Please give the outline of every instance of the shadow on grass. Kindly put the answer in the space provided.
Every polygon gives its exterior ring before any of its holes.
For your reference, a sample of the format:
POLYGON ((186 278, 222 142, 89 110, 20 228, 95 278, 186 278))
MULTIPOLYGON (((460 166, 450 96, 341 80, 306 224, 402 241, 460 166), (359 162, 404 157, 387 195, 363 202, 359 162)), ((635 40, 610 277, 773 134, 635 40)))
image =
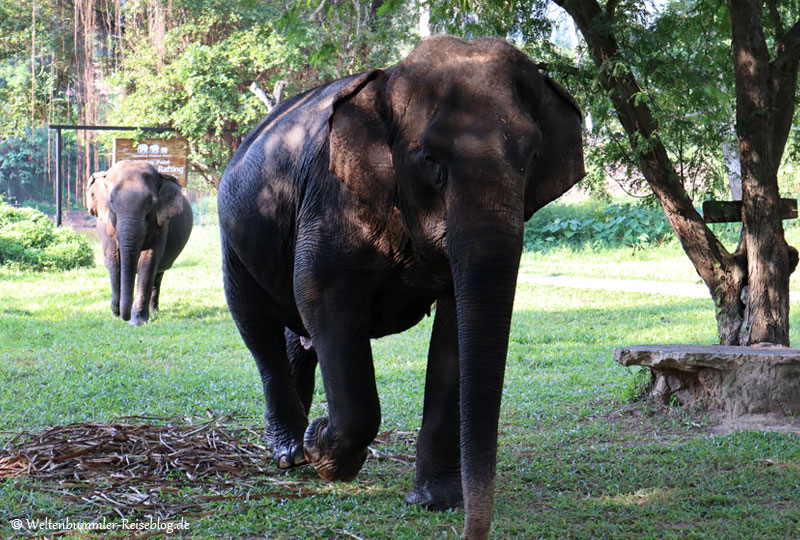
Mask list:
POLYGON ((33 314, 31 311, 23 309, 13 308, 6 308, 8 309, 3 309, 1 313, 4 317, 9 316, 27 317, 31 317, 33 314))
POLYGON ((648 429, 660 429, 661 421, 645 421, 632 435, 642 435, 641 444, 620 444, 620 433, 604 444, 597 444, 598 435, 593 429, 579 430, 571 440, 556 442, 558 429, 555 425, 529 453, 508 457, 501 475, 497 526, 511 533, 524 530, 528 538, 770 538, 790 538, 800 522, 796 502, 800 449, 795 436, 775 433, 737 433, 722 437, 708 437, 696 431, 692 437, 666 437, 660 441, 647 434, 648 429))
MULTIPOLYGON (((182 320, 189 320, 201 322, 205 320, 210 320, 217 321, 223 319, 230 318, 230 313, 227 306, 205 306, 201 307, 188 307, 181 309, 179 313, 169 314, 170 323, 178 322, 182 320)), ((163 316, 166 318, 166 312, 163 316)))

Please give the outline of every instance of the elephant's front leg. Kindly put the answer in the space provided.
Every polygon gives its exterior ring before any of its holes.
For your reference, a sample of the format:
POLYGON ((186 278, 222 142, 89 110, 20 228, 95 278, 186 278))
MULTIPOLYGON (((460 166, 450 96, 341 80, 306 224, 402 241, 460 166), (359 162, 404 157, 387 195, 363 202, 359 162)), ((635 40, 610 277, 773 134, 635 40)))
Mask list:
POLYGON ((109 272, 112 293, 110 305, 113 314, 118 317, 120 316, 120 260, 118 251, 115 249, 114 253, 110 256, 106 258, 106 265, 109 272))
POLYGON ((323 479, 353 481, 366 459, 367 448, 377 434, 381 419, 369 338, 365 323, 366 306, 352 300, 360 295, 359 285, 353 285, 351 289, 331 287, 321 294, 313 294, 319 301, 305 304, 302 314, 310 332, 321 370, 327 399, 329 416, 315 419, 309 425, 304 438, 304 455, 323 479))
POLYGON ((156 273, 158 262, 154 249, 142 250, 139 258, 137 271, 136 292, 132 309, 132 316, 129 324, 136 326, 142 325, 148 322, 150 311, 150 301, 156 278, 156 273))
POLYGON ((422 427, 418 436, 416 464, 416 477, 413 489, 405 497, 407 503, 421 505, 434 510, 443 510, 463 505, 463 496, 461 476, 459 392, 459 358, 457 320, 455 301, 451 293, 438 300, 430 346, 426 380, 422 427))
POLYGON ((103 251, 104 263, 109 273, 111 289, 111 299, 110 306, 113 314, 118 317, 120 314, 120 255, 118 246, 116 241, 108 236, 105 223, 98 224, 98 233, 101 239, 101 243, 103 251))

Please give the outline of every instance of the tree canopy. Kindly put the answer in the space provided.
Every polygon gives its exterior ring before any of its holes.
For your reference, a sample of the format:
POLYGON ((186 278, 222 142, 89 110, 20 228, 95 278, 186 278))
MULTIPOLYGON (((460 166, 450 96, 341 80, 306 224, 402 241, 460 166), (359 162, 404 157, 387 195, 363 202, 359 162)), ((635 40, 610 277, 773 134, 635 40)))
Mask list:
MULTIPOLYGON (((213 182, 229 158, 236 134, 248 130, 265 112, 263 106, 247 89, 254 80, 269 92, 278 80, 286 81, 289 96, 341 75, 398 62, 419 38, 420 10, 429 9, 431 29, 471 37, 494 35, 509 38, 543 64, 579 98, 591 121, 591 144, 587 146, 589 178, 585 183, 600 195, 616 183, 639 197, 650 194, 607 93, 601 87, 583 40, 576 40, 574 21, 546 0, 486 1, 457 0, 442 2, 380 0, 283 2, 250 0, 136 0, 60 0, 27 4, 9 0, 0 0, 0 130, 6 138, 33 138, 32 130, 51 122, 171 126, 191 141, 194 170, 213 182)), ((616 16, 609 20, 619 44, 619 54, 606 69, 631 69, 641 86, 635 100, 649 104, 666 149, 691 197, 726 191, 730 173, 735 173, 735 103, 731 48, 731 23, 728 8, 716 1, 674 0, 666 2, 608 2, 616 16)), ((764 3, 767 38, 775 41, 776 21, 789 20, 798 12, 797 1, 764 3)), ((785 170, 794 173, 800 152, 795 137, 791 137, 785 170)), ((87 170, 98 160, 87 156, 87 170)), ((795 187, 787 173, 783 185, 795 187)))

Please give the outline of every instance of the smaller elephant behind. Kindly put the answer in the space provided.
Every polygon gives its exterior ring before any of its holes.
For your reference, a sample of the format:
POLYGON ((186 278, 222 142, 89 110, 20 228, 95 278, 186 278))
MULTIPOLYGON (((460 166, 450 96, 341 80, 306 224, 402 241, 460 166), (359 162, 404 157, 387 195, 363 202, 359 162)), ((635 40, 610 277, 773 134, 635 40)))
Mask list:
POLYGON ((176 178, 160 173, 148 162, 125 160, 116 163, 109 170, 93 174, 87 187, 86 200, 90 213, 97 217, 97 228, 102 244, 105 264, 109 271, 112 291, 111 307, 113 314, 137 326, 148 322, 150 313, 158 310, 160 288, 164 272, 170 268, 188 241, 193 223, 192 207, 181 192, 181 188, 176 178), (138 282, 134 299, 134 281, 138 282))

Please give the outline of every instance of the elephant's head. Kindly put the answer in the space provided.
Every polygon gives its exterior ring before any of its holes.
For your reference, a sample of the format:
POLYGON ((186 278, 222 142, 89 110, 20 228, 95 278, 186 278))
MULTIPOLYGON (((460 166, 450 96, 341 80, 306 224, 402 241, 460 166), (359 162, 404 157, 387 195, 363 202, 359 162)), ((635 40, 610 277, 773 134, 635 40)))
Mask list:
POLYGON ((451 271, 457 306, 460 378, 462 477, 467 518, 464 534, 469 538, 487 537, 492 514, 498 419, 512 310, 525 221, 537 210, 565 192, 584 176, 580 109, 570 95, 540 71, 523 53, 501 40, 483 39, 469 43, 452 37, 436 37, 424 41, 398 67, 370 72, 351 83, 337 98, 331 111, 330 168, 356 193, 369 191, 376 181, 384 185, 388 200, 376 203, 376 212, 390 212, 396 205, 417 251, 451 271))
POLYGON ((180 185, 175 177, 161 174, 149 162, 125 160, 116 163, 107 171, 93 174, 87 189, 87 205, 91 213, 105 226, 109 236, 116 238, 120 264, 120 315, 123 320, 130 321, 134 283, 141 252, 151 248, 153 242, 169 219, 181 213, 183 204, 180 185))

